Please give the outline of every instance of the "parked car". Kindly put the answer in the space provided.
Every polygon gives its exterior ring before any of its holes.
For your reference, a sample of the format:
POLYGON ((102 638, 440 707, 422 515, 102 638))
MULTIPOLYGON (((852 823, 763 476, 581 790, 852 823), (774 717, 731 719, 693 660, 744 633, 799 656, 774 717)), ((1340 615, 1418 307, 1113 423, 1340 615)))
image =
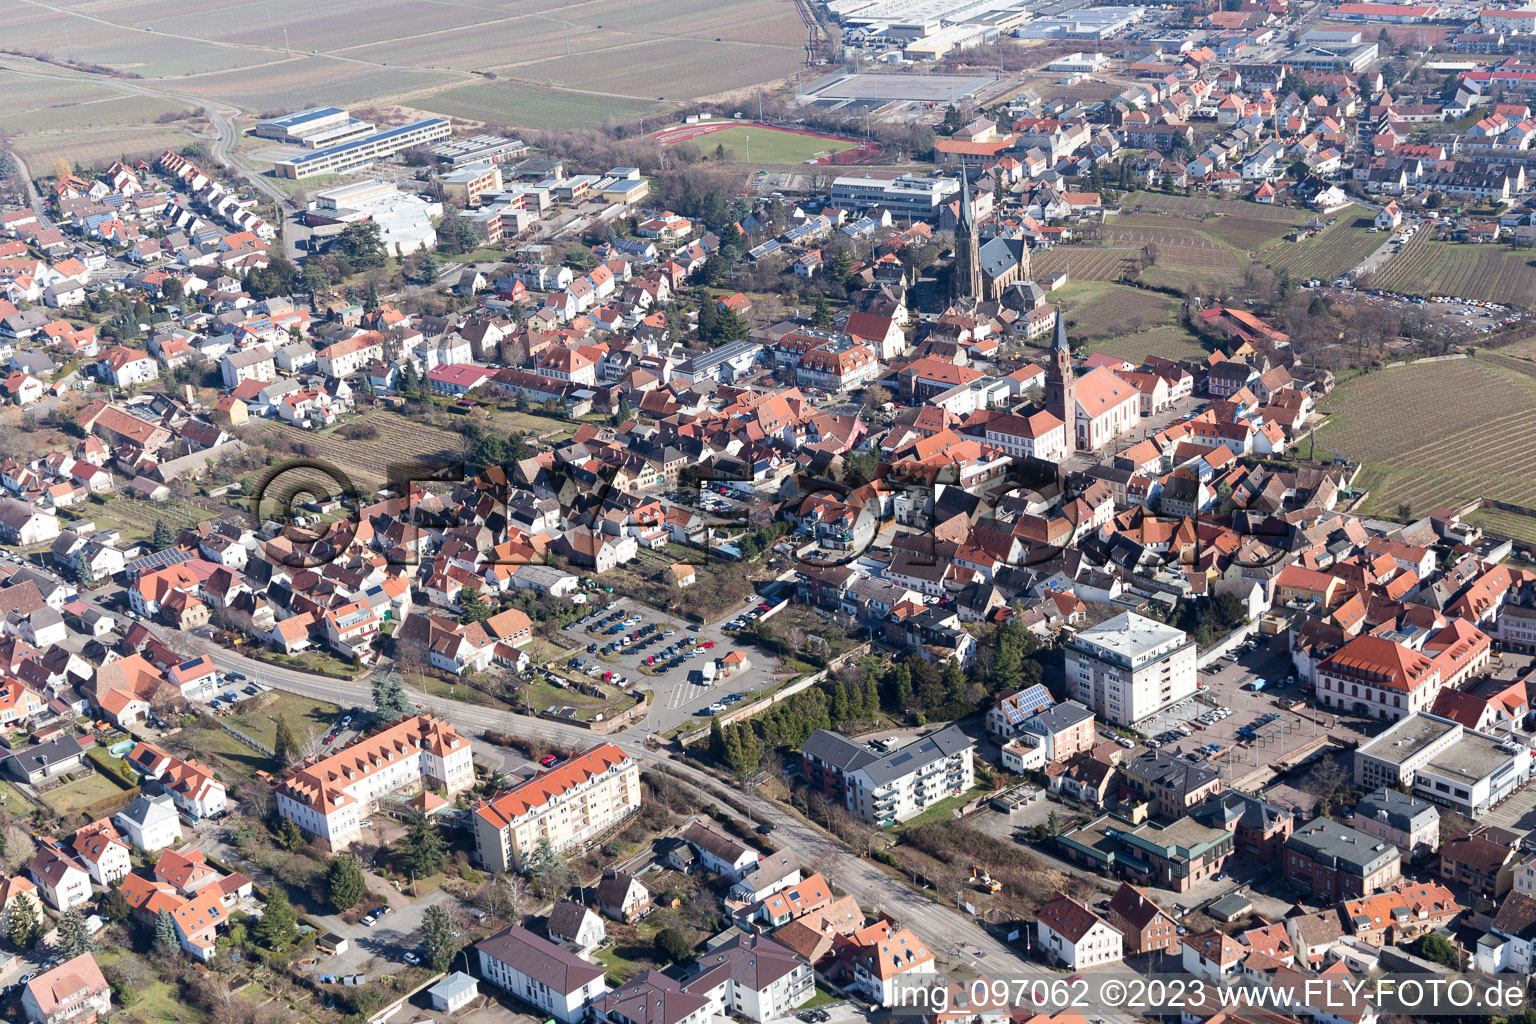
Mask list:
POLYGON ((559 762, 559 758, 554 753, 549 753, 539 759, 540 766, 549 767, 559 762))

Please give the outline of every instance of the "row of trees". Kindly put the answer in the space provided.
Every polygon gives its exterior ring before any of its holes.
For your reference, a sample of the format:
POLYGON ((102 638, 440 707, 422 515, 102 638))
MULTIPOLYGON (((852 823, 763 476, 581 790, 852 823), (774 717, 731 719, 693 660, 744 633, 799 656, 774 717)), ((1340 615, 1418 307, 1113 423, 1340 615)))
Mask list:
POLYGON ((711 724, 708 752, 712 759, 740 776, 758 771, 768 750, 799 748, 815 730, 873 723, 881 712, 897 718, 911 713, 926 719, 954 720, 981 709, 993 695, 1010 692, 1043 680, 1045 659, 1050 656, 1034 635, 1016 621, 1000 627, 969 674, 954 658, 940 666, 914 654, 888 664, 870 656, 839 671, 818 685, 773 705, 746 720, 723 728, 716 718, 711 724))

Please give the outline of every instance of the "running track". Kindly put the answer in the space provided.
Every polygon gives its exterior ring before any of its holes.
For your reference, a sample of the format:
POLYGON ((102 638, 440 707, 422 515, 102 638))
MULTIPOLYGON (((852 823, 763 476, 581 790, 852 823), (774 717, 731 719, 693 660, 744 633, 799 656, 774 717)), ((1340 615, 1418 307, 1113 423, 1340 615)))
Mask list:
POLYGON ((722 120, 674 126, 654 132, 650 137, 665 145, 694 140, 713 133, 735 127, 744 127, 830 140, 855 143, 855 148, 810 162, 814 164, 859 162, 879 154, 882 148, 879 142, 807 129, 779 126, 756 121, 740 120, 722 120))

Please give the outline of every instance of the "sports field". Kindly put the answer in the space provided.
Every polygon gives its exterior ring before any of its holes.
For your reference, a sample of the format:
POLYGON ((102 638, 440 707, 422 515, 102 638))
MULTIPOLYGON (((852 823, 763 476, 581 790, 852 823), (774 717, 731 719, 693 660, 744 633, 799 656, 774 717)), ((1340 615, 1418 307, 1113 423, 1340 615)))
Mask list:
POLYGON ((803 163, 820 157, 854 148, 856 144, 851 141, 823 138, 757 127, 749 128, 734 126, 691 139, 692 143, 700 148, 707 157, 713 159, 719 147, 723 147, 728 162, 775 163, 803 163))
POLYGON ((1405 502, 1415 514, 1437 507, 1457 505, 1482 495, 1536 507, 1536 475, 1530 472, 1531 437, 1536 431, 1536 378, 1474 358, 1380 370, 1350 379, 1319 405, 1331 420, 1317 435, 1316 457, 1340 455, 1364 465, 1358 485, 1372 491, 1367 510, 1391 515, 1405 502))

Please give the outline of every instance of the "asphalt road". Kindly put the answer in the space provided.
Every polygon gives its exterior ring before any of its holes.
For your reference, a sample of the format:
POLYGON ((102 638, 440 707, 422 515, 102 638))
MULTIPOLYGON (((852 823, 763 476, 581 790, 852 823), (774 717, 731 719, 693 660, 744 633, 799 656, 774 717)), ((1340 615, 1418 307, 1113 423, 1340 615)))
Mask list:
MULTIPOLYGON (((805 864, 827 873, 844 891, 854 895, 865 906, 888 911, 914 929, 942 957, 990 974, 1053 974, 1044 967, 1027 961, 990 935, 965 914, 936 903, 870 862, 853 854, 820 831, 805 824, 775 804, 748 791, 733 791, 733 796, 751 811, 756 821, 775 823, 774 843, 793 853, 805 864)), ((472 737, 490 730, 531 737, 570 747, 588 746, 594 738, 588 730, 552 721, 527 717, 410 691, 410 696, 472 737)), ((202 638, 194 638, 194 645, 216 658, 221 666, 241 671, 267 685, 327 701, 341 700, 344 706, 371 706, 370 685, 320 678, 248 659, 202 638)), ((709 791, 722 785, 708 774, 663 752, 647 748, 638 732, 608 738, 637 761, 709 791)))

